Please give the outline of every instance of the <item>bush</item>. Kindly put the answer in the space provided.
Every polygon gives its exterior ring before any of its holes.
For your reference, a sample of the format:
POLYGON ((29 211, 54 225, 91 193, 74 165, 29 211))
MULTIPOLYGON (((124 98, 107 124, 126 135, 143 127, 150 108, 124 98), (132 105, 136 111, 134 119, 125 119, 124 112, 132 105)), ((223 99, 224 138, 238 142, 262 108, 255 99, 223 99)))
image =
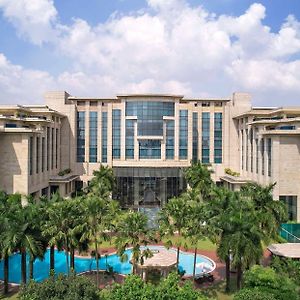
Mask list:
POLYGON ((233 299, 236 300, 278 300, 273 294, 267 291, 259 289, 260 288, 256 288, 252 289, 243 289, 236 294, 233 299))
POLYGON ((225 168, 224 170, 226 175, 227 174, 231 176, 238 177, 240 176, 240 173, 234 171, 229 168, 225 168))
POLYGON ((72 275, 69 277, 63 275, 59 275, 56 279, 53 275, 42 283, 38 283, 34 281, 29 282, 26 286, 22 286, 19 296, 19 300, 56 300, 60 299, 69 300, 100 300, 98 289, 88 278, 82 276, 78 276, 72 275))

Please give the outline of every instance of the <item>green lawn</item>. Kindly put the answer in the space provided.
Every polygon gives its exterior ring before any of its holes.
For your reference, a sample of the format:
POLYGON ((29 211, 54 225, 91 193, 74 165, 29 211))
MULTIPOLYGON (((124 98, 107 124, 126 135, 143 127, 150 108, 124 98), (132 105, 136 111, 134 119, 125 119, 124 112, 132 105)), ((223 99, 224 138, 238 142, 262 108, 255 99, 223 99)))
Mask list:
MULTIPOLYGON (((192 249, 194 248, 194 244, 191 244, 188 240, 184 238, 179 236, 174 236, 176 237, 164 238, 163 241, 165 244, 169 239, 175 247, 178 243, 184 248, 188 249, 192 249)), ((216 245, 211 242, 210 240, 206 239, 202 240, 199 240, 197 244, 197 248, 200 250, 206 250, 211 251, 216 250, 216 245)))
POLYGON ((231 282, 230 284, 231 290, 232 292, 228 294, 226 293, 225 292, 225 281, 224 281, 217 283, 210 287, 201 290, 203 291, 203 292, 207 297, 219 300, 232 300, 236 291, 236 282, 235 278, 231 278, 231 282))
POLYGON ((17 300, 18 299, 17 296, 18 298, 18 293, 15 293, 10 295, 7 297, 3 297, 1 294, 0 299, 3 300, 9 300, 7 299, 12 300, 17 300))

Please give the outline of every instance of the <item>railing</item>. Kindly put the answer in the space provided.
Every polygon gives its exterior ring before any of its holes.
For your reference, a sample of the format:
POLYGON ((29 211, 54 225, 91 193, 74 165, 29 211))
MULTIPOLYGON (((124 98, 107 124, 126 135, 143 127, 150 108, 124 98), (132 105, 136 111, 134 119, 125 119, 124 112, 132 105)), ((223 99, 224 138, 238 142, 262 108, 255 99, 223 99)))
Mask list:
POLYGON ((286 240, 288 241, 286 242, 296 243, 300 243, 300 238, 289 231, 283 227, 281 227, 280 236, 286 240))

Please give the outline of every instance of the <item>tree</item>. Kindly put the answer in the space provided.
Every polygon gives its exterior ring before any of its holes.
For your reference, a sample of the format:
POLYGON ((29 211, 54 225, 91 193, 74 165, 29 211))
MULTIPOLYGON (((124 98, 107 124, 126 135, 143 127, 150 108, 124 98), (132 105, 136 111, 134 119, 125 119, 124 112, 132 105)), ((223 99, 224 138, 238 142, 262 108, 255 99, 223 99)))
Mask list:
MULTIPOLYGON (((170 199, 168 203, 162 208, 159 215, 158 220, 160 227, 160 231, 162 236, 173 237, 177 233, 179 236, 183 234, 186 229, 187 224, 190 219, 190 215, 191 211, 188 201, 187 202, 184 195, 179 197, 170 199)), ((177 266, 179 262, 179 258, 180 246, 182 246, 179 242, 177 245, 177 266)), ((168 243, 171 247, 172 243, 170 239, 168 243)))
POLYGON ((186 169, 184 173, 186 178, 187 182, 191 188, 192 189, 197 190, 202 201, 203 200, 208 200, 211 190, 212 186, 214 185, 212 180, 211 177, 212 171, 207 167, 209 166, 204 165, 199 161, 197 162, 193 162, 191 166, 186 169))
POLYGON ((154 234, 147 226, 147 218, 145 215, 138 212, 129 211, 119 218, 120 220, 117 226, 117 236, 115 240, 115 243, 117 250, 118 255, 120 256, 122 260, 127 260, 128 258, 125 252, 127 247, 132 247, 132 257, 131 259, 133 267, 133 274, 137 273, 136 272, 136 264, 143 264, 145 258, 152 256, 152 253, 149 248, 143 249, 142 250, 142 246, 147 246, 152 242, 156 241, 154 234))

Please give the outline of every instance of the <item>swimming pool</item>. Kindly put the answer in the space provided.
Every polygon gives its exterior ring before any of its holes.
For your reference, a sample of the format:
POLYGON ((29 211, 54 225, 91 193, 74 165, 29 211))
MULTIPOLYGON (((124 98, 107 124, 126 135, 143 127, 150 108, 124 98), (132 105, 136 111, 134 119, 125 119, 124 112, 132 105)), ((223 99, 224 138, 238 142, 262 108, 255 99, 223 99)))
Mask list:
MULTIPOLYGON (((100 269, 105 270, 106 268, 106 258, 107 260, 107 264, 113 267, 114 271, 121 274, 131 274, 132 266, 129 261, 122 263, 116 254, 110 254, 112 255, 102 256, 100 260, 100 269)), ((48 250, 45 255, 44 260, 37 259, 34 264, 34 279, 37 281, 42 281, 49 277, 50 255, 50 251, 48 250)), ((21 258, 20 254, 13 254, 9 260, 9 282, 14 283, 21 283, 21 258)), ((194 256, 190 253, 180 251, 179 262, 179 270, 185 270, 185 275, 192 275, 193 271, 193 264, 194 256)), ((76 273, 79 273, 96 269, 96 263, 94 258, 87 258, 75 257, 75 269, 76 273)), ((65 274, 67 273, 65 252, 55 250, 55 270, 56 274, 62 273, 65 274)), ((204 263, 209 267, 209 272, 213 271, 215 267, 215 263, 207 257, 201 255, 197 255, 197 264, 204 263)), ((149 246, 148 248, 152 250, 167 250, 164 246, 149 246)), ((3 280, 3 261, 0 261, 0 280, 3 280)), ((126 252, 130 260, 131 255, 131 251, 129 248, 126 252)), ((27 254, 27 272, 29 269, 29 258, 27 254)), ((200 273, 200 269, 196 269, 196 273, 200 273)), ((177 251, 173 248, 167 251, 177 251)))

